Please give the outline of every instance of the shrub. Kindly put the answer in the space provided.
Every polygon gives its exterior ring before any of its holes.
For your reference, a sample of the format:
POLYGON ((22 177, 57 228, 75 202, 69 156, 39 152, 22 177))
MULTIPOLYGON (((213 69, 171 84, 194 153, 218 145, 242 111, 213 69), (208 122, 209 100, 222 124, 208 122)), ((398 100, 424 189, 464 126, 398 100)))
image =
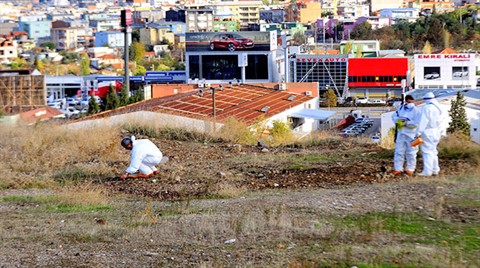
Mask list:
POLYGON ((480 145, 471 142, 469 137, 464 134, 460 131, 451 134, 443 138, 442 139, 439 144, 439 157, 443 158, 452 159, 460 159, 467 160, 475 164, 480 164, 480 145))
POLYGON ((219 132, 220 138, 237 143, 244 144, 254 144, 255 140, 254 133, 248 128, 247 124, 239 121, 235 118, 231 117, 232 118, 228 118, 224 125, 219 132))

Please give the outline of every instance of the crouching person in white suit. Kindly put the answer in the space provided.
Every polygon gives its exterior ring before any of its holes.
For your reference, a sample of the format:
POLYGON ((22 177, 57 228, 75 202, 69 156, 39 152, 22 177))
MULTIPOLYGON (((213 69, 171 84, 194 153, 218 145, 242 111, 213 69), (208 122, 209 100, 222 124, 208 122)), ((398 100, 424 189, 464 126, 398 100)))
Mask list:
POLYGON ((121 145, 126 149, 131 151, 131 158, 129 167, 126 170, 124 174, 120 177, 121 179, 132 178, 149 178, 159 173, 156 166, 162 162, 168 161, 168 158, 164 158, 162 153, 158 147, 154 143, 147 139, 142 139, 136 140, 134 136, 130 138, 125 138, 121 141, 121 145))

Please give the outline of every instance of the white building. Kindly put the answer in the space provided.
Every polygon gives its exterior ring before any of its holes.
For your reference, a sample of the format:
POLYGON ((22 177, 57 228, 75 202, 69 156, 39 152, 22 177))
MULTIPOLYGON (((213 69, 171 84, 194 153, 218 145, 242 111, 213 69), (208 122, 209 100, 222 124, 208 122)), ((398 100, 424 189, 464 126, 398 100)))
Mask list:
POLYGON ((419 54, 414 56, 415 72, 415 89, 432 89, 441 88, 445 89, 450 88, 456 89, 461 88, 468 88, 466 89, 476 88, 476 80, 475 73, 476 69, 475 60, 475 54, 419 54))

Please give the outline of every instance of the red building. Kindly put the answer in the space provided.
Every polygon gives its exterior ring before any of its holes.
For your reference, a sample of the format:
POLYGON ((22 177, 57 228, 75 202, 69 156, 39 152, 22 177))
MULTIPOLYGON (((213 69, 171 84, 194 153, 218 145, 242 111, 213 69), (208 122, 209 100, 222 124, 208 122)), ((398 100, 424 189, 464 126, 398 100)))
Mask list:
POLYGON ((408 58, 352 58, 348 60, 348 85, 350 92, 354 96, 379 97, 381 98, 397 96, 401 95, 401 82, 403 79, 407 79, 408 63, 408 58))

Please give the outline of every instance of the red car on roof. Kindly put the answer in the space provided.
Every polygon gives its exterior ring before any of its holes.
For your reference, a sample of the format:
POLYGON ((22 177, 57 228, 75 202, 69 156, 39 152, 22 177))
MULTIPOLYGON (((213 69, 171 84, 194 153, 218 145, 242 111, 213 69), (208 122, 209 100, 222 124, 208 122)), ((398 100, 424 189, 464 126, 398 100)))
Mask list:
POLYGON ((246 38, 241 36, 241 35, 234 33, 228 33, 224 34, 217 34, 211 39, 210 44, 210 50, 221 49, 227 49, 230 51, 234 51, 237 49, 249 49, 254 47, 254 43, 252 39, 246 38))

